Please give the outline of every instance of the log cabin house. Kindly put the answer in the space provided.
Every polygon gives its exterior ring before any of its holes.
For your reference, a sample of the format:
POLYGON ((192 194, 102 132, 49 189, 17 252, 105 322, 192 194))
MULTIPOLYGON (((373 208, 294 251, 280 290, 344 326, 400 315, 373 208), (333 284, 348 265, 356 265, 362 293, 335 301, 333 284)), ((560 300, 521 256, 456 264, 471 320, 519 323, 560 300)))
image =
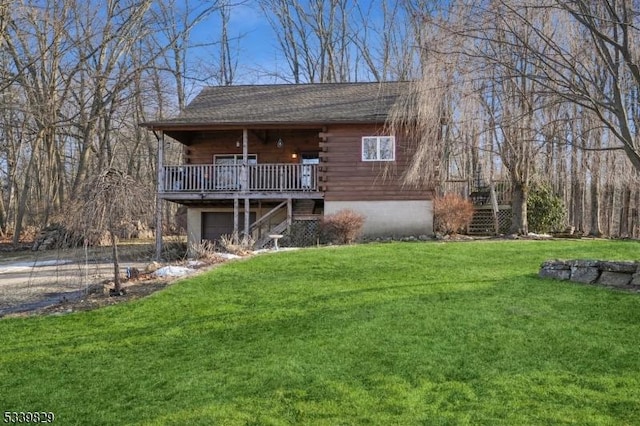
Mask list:
POLYGON ((409 82, 372 83, 298 84, 224 86, 204 88, 176 118, 141 124, 159 137, 158 198, 187 206, 188 241, 215 240, 224 234, 251 235, 259 246, 267 242, 269 234, 282 233, 295 222, 317 220, 324 215, 348 208, 366 216, 363 232, 367 236, 432 235, 432 190, 403 185, 401 177, 410 160, 411 152, 401 136, 386 133, 385 122, 391 108, 398 98, 409 90, 409 82), (166 135, 183 145, 183 164, 163 164, 163 150, 166 135))

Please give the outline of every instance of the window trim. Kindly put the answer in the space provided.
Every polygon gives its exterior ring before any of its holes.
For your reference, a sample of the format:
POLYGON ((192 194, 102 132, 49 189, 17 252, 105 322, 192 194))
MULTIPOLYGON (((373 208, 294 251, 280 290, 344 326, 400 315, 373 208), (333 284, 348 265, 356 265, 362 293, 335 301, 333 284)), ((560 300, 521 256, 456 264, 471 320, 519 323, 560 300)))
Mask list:
POLYGON ((396 149, 395 136, 389 135, 384 135, 382 136, 363 136, 361 142, 361 160, 364 162, 391 162, 395 161, 396 155, 396 149), (365 158, 365 139, 376 139, 376 158, 365 158), (389 139, 392 145, 391 150, 391 158, 381 158, 381 154, 380 145, 382 139, 389 139))

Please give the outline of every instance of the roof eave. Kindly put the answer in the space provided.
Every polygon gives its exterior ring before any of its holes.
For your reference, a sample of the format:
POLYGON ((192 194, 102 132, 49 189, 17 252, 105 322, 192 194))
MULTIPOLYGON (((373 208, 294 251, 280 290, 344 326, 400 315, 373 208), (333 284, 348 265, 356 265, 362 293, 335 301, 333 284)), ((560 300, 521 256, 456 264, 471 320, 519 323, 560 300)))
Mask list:
POLYGON ((387 118, 381 118, 373 120, 369 119, 351 120, 334 120, 312 121, 269 121, 247 122, 197 122, 187 123, 165 122, 148 122, 140 123, 139 125, 153 131, 169 131, 173 130, 178 131, 193 130, 191 131, 222 129, 263 128, 292 127, 305 128, 320 128, 328 125, 343 124, 352 124, 356 125, 369 124, 384 124, 387 118))

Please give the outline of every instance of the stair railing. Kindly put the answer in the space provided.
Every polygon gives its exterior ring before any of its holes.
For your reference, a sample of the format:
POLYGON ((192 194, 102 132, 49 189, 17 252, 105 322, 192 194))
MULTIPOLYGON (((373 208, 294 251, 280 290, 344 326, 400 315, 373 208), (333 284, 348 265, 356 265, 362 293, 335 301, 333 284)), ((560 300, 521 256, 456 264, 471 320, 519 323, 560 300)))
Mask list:
POLYGON ((284 222, 286 226, 291 225, 292 215, 292 199, 287 199, 280 203, 260 218, 250 225, 249 232, 254 240, 257 242, 263 239, 265 235, 272 233, 279 233, 274 231, 274 226, 280 226, 281 222, 273 226, 271 219, 285 207, 287 210, 287 217, 284 222))

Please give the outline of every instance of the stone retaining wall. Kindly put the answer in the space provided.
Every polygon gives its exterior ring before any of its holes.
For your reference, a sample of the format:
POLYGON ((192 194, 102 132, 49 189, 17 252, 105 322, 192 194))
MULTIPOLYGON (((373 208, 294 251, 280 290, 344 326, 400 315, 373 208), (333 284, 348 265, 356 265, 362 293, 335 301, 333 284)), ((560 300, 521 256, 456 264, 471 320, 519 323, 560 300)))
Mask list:
POLYGON ((550 278, 560 280, 567 280, 580 283, 595 284, 606 286, 625 288, 633 288, 640 289, 640 262, 620 261, 576 260, 570 260, 566 261, 558 260, 550 260, 543 263, 539 272, 539 276, 543 278, 550 278))

